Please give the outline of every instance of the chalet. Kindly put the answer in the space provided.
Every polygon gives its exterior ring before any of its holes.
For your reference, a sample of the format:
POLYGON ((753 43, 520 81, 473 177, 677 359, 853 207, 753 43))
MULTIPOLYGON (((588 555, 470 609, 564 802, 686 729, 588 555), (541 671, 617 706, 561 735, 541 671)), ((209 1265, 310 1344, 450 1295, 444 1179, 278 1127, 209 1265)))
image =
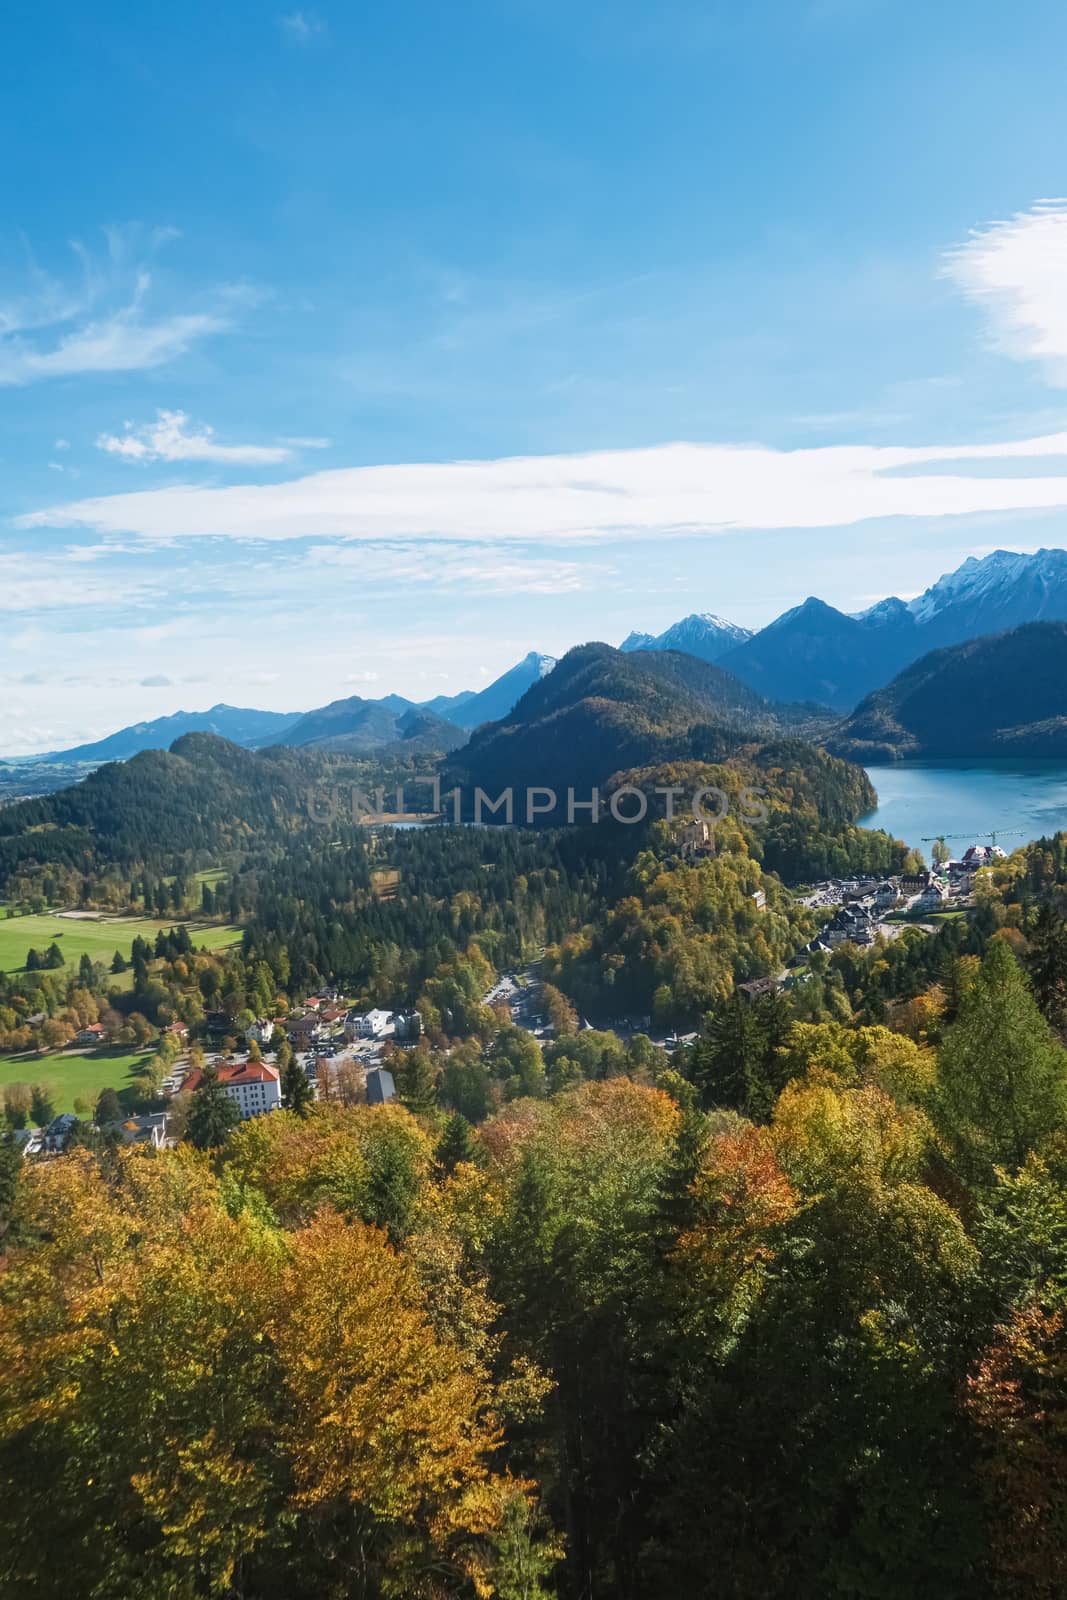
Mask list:
POLYGON ((98 1045, 106 1039, 106 1029, 103 1024, 97 1022, 84 1027, 76 1034, 73 1042, 78 1045, 87 1046, 98 1045))
POLYGON ((757 910, 762 911, 766 908, 766 893, 762 887, 753 892, 749 897, 757 910))
POLYGON ((189 1031, 188 1025, 179 1020, 175 1020, 166 1028, 165 1033, 182 1043, 188 1039, 189 1031))
POLYGON ((275 1024, 273 1019, 265 1018, 257 1018, 245 1031, 245 1041, 250 1044, 254 1042, 262 1047, 269 1045, 273 1035, 275 1024))
POLYGON ((893 906, 900 897, 900 892, 897 884, 892 880, 885 880, 877 885, 873 895, 873 904, 878 909, 886 909, 893 906))
POLYGON ((905 874, 901 876, 899 883, 901 894, 911 896, 921 893, 928 883, 929 874, 924 873, 905 874))

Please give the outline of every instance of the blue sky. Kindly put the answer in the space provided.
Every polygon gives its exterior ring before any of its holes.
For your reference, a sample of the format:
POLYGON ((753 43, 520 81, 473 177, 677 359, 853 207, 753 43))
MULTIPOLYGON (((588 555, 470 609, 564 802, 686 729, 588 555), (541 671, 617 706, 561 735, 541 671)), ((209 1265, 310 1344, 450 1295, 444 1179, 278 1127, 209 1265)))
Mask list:
POLYGON ((1062 6, 834 0, 662 3, 503 0, 351 7, 14 4, 0 20, 0 146, 6 151, 0 261, 0 751, 56 747, 134 720, 220 700, 295 709, 349 693, 429 695, 480 684, 527 651, 661 627, 698 608, 756 627, 812 591, 847 609, 919 590, 972 552, 1063 543, 1067 500, 1067 109, 1061 86, 1067 22, 1062 6))

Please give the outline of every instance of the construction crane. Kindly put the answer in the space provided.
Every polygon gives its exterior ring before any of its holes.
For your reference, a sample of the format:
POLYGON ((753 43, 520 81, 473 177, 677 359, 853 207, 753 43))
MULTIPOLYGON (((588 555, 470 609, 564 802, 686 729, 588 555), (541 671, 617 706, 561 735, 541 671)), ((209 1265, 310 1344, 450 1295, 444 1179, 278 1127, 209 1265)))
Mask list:
POLYGON ((961 839, 988 838, 993 846, 997 845, 998 836, 1015 835, 1021 834, 1022 830, 1013 828, 1000 828, 976 834, 974 832, 953 834, 944 834, 936 836, 924 836, 921 842, 938 842, 944 845, 948 839, 961 839))

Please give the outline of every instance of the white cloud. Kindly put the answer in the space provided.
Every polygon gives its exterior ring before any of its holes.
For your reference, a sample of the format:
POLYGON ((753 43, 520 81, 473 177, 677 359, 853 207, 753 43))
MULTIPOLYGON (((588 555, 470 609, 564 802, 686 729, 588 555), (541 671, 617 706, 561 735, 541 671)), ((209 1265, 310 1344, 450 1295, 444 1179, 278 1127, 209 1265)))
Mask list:
POLYGON ((1012 357, 1046 362, 1049 379, 1058 385, 1067 385, 1067 200, 1049 200, 973 233, 969 240, 947 256, 944 272, 987 317, 995 347, 1012 357))
POLYGON ((98 448, 131 461, 141 462, 160 461, 203 461, 240 464, 272 464, 291 459, 294 452, 289 446, 225 445, 217 442, 212 427, 191 425, 189 417, 182 411, 158 410, 155 422, 136 427, 128 421, 121 435, 101 434, 96 441, 98 448))
POLYGON ((282 437, 279 442, 296 450, 319 450, 331 448, 333 442, 329 437, 313 436, 295 436, 293 437, 282 437))
POLYGON ((321 538, 360 542, 448 540, 483 544, 599 541, 666 535, 700 536, 741 529, 841 527, 886 517, 926 518, 1054 508, 1067 505, 1067 433, 1000 443, 912 447, 835 446, 785 451, 759 445, 678 443, 641 449, 482 461, 361 467, 315 473, 278 484, 219 487, 179 486, 71 501, 18 517, 21 527, 76 527, 164 542, 205 535, 252 541, 321 538), (1057 464, 1042 475, 1020 475, 1007 464, 1045 459, 1057 464), (965 462, 1005 463, 1004 474, 967 475, 965 462))

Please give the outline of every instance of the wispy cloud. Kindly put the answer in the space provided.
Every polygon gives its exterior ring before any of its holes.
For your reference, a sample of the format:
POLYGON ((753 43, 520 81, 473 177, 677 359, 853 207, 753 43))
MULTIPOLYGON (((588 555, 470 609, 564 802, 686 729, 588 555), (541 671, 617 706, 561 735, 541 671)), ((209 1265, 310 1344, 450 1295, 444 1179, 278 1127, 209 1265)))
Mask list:
POLYGON ((279 463, 293 458, 295 441, 269 446, 245 444, 228 445, 218 442, 211 426, 191 424, 187 414, 179 410, 158 410, 155 422, 137 426, 127 421, 122 434, 101 434, 95 442, 98 448, 132 462, 164 462, 197 461, 251 465, 279 463))
POLYGON ((642 449, 462 462, 362 467, 315 473, 276 484, 199 487, 185 485, 65 502, 17 518, 22 527, 82 527, 104 535, 138 535, 142 540, 173 541, 208 535, 257 542, 326 538, 363 544, 434 539, 498 545, 549 541, 575 544, 656 536, 706 536, 738 529, 799 529, 848 526, 879 517, 926 518, 1045 509, 1067 505, 1067 433, 997 443, 899 447, 833 446, 785 451, 762 445, 677 443, 642 449), (1051 463, 1039 476, 1019 471, 1018 463, 1051 463))
POLYGON ((314 546, 307 554, 309 567, 354 575, 381 588, 400 589, 413 583, 446 590, 459 588, 469 593, 550 594, 579 591, 602 585, 614 570, 605 563, 582 563, 539 556, 524 549, 491 545, 447 544, 436 541, 418 545, 364 545, 357 549, 333 546, 314 546))
POLYGON ((1030 209, 974 232, 967 242, 948 254, 943 271, 986 316, 994 346, 1010 357, 1043 361, 1049 380, 1058 386, 1067 385, 1067 200, 1043 200, 1030 209))
POLYGON ((105 571, 65 570, 41 561, 38 551, 8 551, 0 555, 0 614, 75 612, 87 620, 106 612, 123 610, 136 605, 157 603, 168 588, 166 582, 112 569, 105 571))
MULTIPOLYGON (((154 369, 187 352, 195 343, 233 327, 237 312, 256 297, 246 288, 221 286, 199 308, 164 308, 155 304, 152 276, 143 262, 131 262, 131 230, 108 230, 106 259, 98 260, 80 244, 73 247, 81 271, 77 288, 61 284, 34 267, 28 292, 0 306, 0 386, 20 386, 46 379, 94 373, 136 371, 154 369)), ((157 249, 173 236, 173 230, 156 230, 143 244, 146 251, 157 249)))
POLYGON ((325 32, 325 22, 314 12, 299 9, 278 17, 279 26, 284 36, 294 43, 305 44, 325 32))

